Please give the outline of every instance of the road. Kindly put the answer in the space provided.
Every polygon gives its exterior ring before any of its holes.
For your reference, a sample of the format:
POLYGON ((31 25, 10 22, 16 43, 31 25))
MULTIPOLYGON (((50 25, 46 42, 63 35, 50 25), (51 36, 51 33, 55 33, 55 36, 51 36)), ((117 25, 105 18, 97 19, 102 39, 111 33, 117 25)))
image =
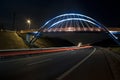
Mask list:
POLYGON ((89 47, 91 48, 86 48, 82 49, 72 50, 60 52, 56 52, 42 55, 32 56, 24 58, 12 59, 8 60, 4 60, 0 61, 0 80, 114 80, 114 75, 111 69, 105 54, 106 52, 100 48, 96 47, 89 47))

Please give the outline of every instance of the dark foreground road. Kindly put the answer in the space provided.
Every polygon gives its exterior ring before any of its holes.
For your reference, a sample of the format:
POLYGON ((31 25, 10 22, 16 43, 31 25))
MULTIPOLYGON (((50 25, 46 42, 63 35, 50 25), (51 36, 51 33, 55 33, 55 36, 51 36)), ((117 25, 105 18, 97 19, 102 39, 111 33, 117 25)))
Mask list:
POLYGON ((109 62, 111 59, 112 58, 108 59, 109 52, 105 51, 103 49, 95 47, 91 47, 93 48, 88 48, 76 50, 72 50, 61 52, 52 53, 40 55, 27 57, 25 58, 13 59, 5 60, 1 60, 0 63, 0 80, 115 80, 115 75, 112 68, 111 69, 111 65, 109 62))

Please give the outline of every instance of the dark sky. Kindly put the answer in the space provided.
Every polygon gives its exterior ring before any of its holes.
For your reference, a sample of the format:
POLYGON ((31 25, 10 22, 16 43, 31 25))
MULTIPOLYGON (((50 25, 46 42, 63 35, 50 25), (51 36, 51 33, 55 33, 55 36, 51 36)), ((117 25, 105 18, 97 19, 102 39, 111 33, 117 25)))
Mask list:
POLYGON ((16 25, 24 26, 27 18, 31 18, 33 26, 34 25, 39 26, 43 25, 46 21, 56 16, 64 13, 73 12, 83 14, 91 17, 95 19, 101 23, 108 27, 120 27, 120 4, 118 0, 0 0, 0 23, 4 22, 8 23, 12 23, 12 14, 15 13, 16 15, 16 25))

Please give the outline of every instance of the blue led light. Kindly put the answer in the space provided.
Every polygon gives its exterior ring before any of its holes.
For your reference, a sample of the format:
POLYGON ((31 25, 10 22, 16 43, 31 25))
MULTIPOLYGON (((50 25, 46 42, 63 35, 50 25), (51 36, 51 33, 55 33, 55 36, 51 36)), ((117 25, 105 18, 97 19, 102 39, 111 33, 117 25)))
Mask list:
POLYGON ((99 27, 100 26, 96 24, 89 20, 84 19, 80 18, 67 18, 69 19, 65 19, 58 21, 50 26, 48 29, 49 29, 58 24, 66 21, 77 20, 81 21, 85 21, 95 25, 99 27))
POLYGON ((76 16, 84 18, 86 18, 86 19, 91 21, 99 25, 101 24, 99 23, 95 20, 90 17, 80 14, 74 13, 70 13, 66 14, 63 14, 55 17, 51 19, 44 24, 42 28, 45 28, 43 27, 47 25, 48 24, 50 24, 48 23, 55 19, 66 16, 76 16))

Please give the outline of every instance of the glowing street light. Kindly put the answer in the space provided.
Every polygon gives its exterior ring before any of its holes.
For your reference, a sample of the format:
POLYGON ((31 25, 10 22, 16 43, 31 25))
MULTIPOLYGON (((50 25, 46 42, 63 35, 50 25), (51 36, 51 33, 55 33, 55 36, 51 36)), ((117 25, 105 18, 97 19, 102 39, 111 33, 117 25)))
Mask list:
POLYGON ((30 29, 31 21, 29 18, 27 21, 29 29, 30 29))

